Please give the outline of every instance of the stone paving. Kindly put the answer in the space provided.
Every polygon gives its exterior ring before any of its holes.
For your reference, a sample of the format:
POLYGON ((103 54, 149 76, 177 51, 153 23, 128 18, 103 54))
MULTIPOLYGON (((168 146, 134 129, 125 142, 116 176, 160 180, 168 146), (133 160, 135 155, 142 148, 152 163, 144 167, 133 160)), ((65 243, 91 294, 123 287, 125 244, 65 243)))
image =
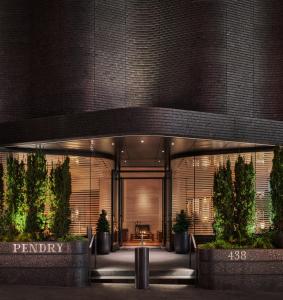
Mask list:
POLYGON ((252 291, 248 292, 240 291, 215 291, 199 289, 190 286, 176 285, 151 285, 149 290, 136 290, 132 284, 94 284, 90 287, 84 288, 43 287, 21 286, 0 286, 0 299, 4 300, 70 300, 132 300, 183 300, 235 300, 248 300, 252 299, 261 300, 279 300, 283 300, 283 293, 262 292, 252 291))
MULTIPOLYGON (((149 252, 149 261, 151 270, 166 270, 178 268, 189 268, 189 254, 176 254, 173 252, 167 252, 166 250, 158 248, 152 248, 149 252)), ((125 248, 127 249, 122 249, 109 255, 97 255, 97 269, 113 269, 120 270, 118 269, 129 270, 134 270, 134 248, 125 248)), ((193 253, 192 258, 192 268, 194 268, 195 262, 195 257, 193 253)))

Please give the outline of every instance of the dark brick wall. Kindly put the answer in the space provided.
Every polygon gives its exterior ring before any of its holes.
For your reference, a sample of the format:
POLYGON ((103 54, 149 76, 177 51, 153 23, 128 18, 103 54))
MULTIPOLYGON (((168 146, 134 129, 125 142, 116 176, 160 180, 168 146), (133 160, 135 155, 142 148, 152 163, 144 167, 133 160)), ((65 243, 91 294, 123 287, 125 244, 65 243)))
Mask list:
POLYGON ((185 137, 215 140, 233 141, 246 142, 265 145, 282 144, 283 138, 283 129, 281 121, 276 121, 244 117, 240 115, 236 116, 218 114, 195 111, 180 110, 167 108, 145 107, 135 107, 135 108, 104 110, 72 115, 65 115, 42 118, 37 118, 10 123, 0 123, 0 132, 5 134, 0 134, 0 145, 48 140, 54 140, 75 139, 85 137, 108 137, 128 135, 152 135, 185 137))
POLYGON ((0 7, 0 50, 0 88, 1 102, 0 111, 1 121, 23 118, 57 115, 117 108, 136 107, 163 107, 278 120, 283 120, 283 102, 281 98, 283 90, 283 0, 104 0, 8 0, 1 0, 0 7))
POLYGON ((33 0, 33 12, 32 19, 33 23, 32 38, 32 44, 31 48, 32 52, 32 97, 31 106, 33 116, 44 116, 58 114, 72 113, 91 110, 95 109, 94 102, 94 47, 95 43, 94 28, 94 2, 85 0, 80 1, 76 0, 33 0))
POLYGON ((255 28, 254 32, 255 40, 254 52, 255 62, 254 66, 255 72, 255 90, 254 94, 255 104, 255 116, 273 119, 283 120, 283 103, 282 99, 283 91, 283 11, 283 1, 277 0, 264 1, 256 0, 255 13, 255 28))
POLYGON ((161 64, 160 71, 160 98, 156 105, 174 108, 222 113, 226 113, 225 82, 226 75, 225 54, 225 6, 223 2, 215 1, 171 1, 167 0, 161 3, 161 4, 160 57, 161 64))
POLYGON ((15 120, 21 118, 27 118, 29 115, 29 107, 28 102, 30 94, 30 30, 31 24, 30 5, 29 1, 23 0, 1 0, 0 3, 0 122, 4 122, 8 120, 15 120))
POLYGON ((126 4, 124 0, 115 1, 111 0, 96 0, 95 3, 95 65, 95 108, 96 110, 119 107, 126 107, 128 106, 126 98, 126 88, 125 84, 126 80, 126 4))

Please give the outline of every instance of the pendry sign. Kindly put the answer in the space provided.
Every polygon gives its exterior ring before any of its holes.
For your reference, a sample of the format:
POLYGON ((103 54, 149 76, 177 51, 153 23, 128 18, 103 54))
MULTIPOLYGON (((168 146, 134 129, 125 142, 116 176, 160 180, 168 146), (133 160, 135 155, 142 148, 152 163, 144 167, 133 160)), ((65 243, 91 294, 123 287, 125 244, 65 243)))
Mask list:
POLYGON ((62 249, 63 245, 62 243, 14 243, 13 246, 13 253, 58 253, 62 253, 62 249))

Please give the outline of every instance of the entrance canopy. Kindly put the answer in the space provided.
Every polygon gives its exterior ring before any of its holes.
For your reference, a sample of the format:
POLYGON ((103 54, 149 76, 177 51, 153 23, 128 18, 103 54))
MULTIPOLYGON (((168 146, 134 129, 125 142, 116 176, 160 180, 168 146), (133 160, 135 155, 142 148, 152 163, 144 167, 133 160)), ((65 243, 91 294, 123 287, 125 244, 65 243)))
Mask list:
POLYGON ((24 143, 8 145, 4 150, 9 151, 29 152, 37 148, 41 148, 49 154, 87 156, 91 156, 102 157, 110 159, 120 158, 121 167, 160 167, 164 166, 165 161, 165 152, 169 152, 172 159, 185 157, 215 154, 240 153, 269 150, 273 148, 271 145, 237 142, 214 140, 190 138, 151 136, 140 136, 129 136, 105 138, 94 138, 70 140, 52 142, 34 143, 24 143))

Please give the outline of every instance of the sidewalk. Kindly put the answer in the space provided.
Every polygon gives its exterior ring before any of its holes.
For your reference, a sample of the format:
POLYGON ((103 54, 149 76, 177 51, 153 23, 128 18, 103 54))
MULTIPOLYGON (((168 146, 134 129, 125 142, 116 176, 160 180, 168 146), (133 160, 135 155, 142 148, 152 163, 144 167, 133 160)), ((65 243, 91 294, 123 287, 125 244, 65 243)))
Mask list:
POLYGON ((65 300, 117 300, 144 300, 148 299, 159 300, 214 300, 248 300, 252 299, 263 300, 283 299, 283 293, 260 292, 252 291, 248 292, 238 291, 215 291, 199 289, 190 286, 174 285, 151 285, 150 290, 136 290, 132 284, 95 284, 90 287, 84 288, 58 288, 42 287, 20 286, 0 286, 0 300, 65 300))

